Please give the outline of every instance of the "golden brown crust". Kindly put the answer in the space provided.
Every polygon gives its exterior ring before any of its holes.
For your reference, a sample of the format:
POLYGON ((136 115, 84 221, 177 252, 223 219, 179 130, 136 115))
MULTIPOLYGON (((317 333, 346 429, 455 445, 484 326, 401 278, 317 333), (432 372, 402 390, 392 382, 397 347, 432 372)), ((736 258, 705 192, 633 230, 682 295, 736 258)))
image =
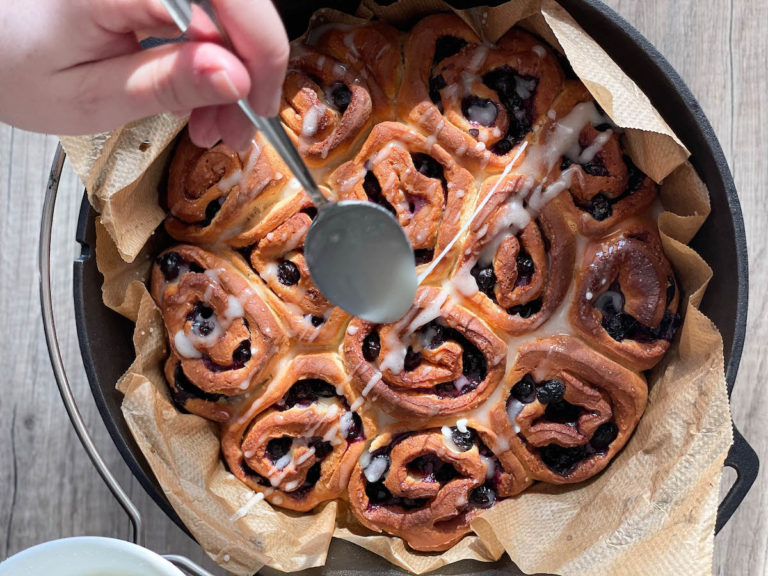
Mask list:
POLYGON ((488 430, 465 429, 459 446, 453 441, 449 430, 432 429, 395 435, 387 433, 377 437, 352 474, 349 485, 350 506, 357 519, 374 532, 384 532, 401 537, 415 550, 428 552, 445 551, 470 532, 470 521, 499 498, 514 496, 530 484, 519 462, 511 453, 496 455, 488 446, 487 437, 493 433, 488 430))
POLYGON ((280 115, 293 141, 307 164, 314 167, 327 166, 346 154, 357 140, 365 135, 378 113, 373 106, 368 82, 354 71, 331 56, 323 54, 305 45, 294 45, 284 86, 282 105, 280 115))
POLYGON ((239 254, 230 254, 231 261, 246 275, 256 274, 267 285, 269 303, 288 326, 289 336, 307 346, 324 346, 340 340, 343 326, 350 318, 343 310, 331 304, 316 287, 309 273, 304 254, 304 243, 307 232, 317 212, 307 195, 303 191, 274 211, 249 233, 250 244, 238 250, 239 254))
POLYGON ((348 385, 348 378, 337 355, 327 353, 296 357, 270 386, 254 403, 247 405, 228 423, 222 426, 222 453, 231 472, 254 490, 263 494, 266 500, 275 505, 297 511, 309 511, 321 503, 341 496, 345 491, 350 474, 365 445, 365 439, 375 435, 375 425, 363 406, 355 405, 356 394, 348 385))
POLYGON ((288 171, 273 149, 257 136, 249 149, 241 155, 222 143, 208 150, 195 147, 185 129, 174 153, 170 168, 166 200, 169 212, 165 225, 168 232, 175 239, 186 242, 211 243, 222 240, 234 240, 242 232, 248 229, 251 222, 256 221, 281 197, 284 188, 290 179, 288 171))
POLYGON ((239 396, 259 385, 268 377, 278 354, 285 343, 285 337, 271 312, 243 276, 221 257, 192 245, 180 245, 162 252, 152 269, 151 293, 161 312, 169 338, 172 358, 178 361, 186 378, 196 387, 207 395, 239 396))
POLYGON ((366 80, 371 94, 372 104, 377 118, 384 120, 394 119, 394 105, 400 80, 402 65, 402 57, 400 49, 400 33, 394 28, 381 22, 372 22, 358 26, 327 25, 312 33, 310 43, 320 52, 328 55, 349 66, 358 73, 360 77, 366 80))
POLYGON ((491 417, 492 425, 498 435, 508 440, 510 449, 516 454, 532 478, 554 484, 576 483, 587 479, 603 470, 629 439, 645 409, 648 389, 642 377, 595 352, 574 337, 559 336, 553 338, 537 340, 520 348, 516 362, 506 377, 502 399, 493 409, 491 417))
MULTIPOLYGON (((330 183, 340 200, 366 200, 376 202, 394 213, 412 244, 419 265, 425 265, 442 252, 458 232, 474 201, 474 180, 471 174, 459 166, 447 152, 403 124, 392 122, 384 122, 376 125, 355 158, 339 167, 330 175, 330 183)), ((452 265, 456 254, 455 250, 443 259, 434 274, 437 275, 452 265)))
POLYGON ((576 331, 590 343, 620 362, 637 370, 649 369, 658 363, 666 352, 680 322, 678 313, 679 292, 672 268, 664 253, 657 230, 642 222, 630 221, 619 231, 604 240, 591 242, 587 247, 582 261, 570 314, 571 322, 576 331))
POLYGON ((493 48, 482 44, 458 17, 441 15, 440 27, 428 17, 415 26, 405 45, 405 73, 399 99, 400 116, 417 125, 467 166, 495 172, 502 171, 518 153, 521 142, 532 137, 532 129, 547 112, 562 88, 564 76, 555 56, 547 46, 526 32, 513 27, 493 48), (467 43, 454 54, 435 62, 439 38, 459 37, 467 43))
POLYGON ((572 281, 575 252, 575 238, 561 214, 565 192, 548 203, 535 220, 530 221, 529 211, 523 209, 523 204, 537 185, 531 178, 512 174, 497 186, 500 177, 491 177, 483 183, 479 198, 480 202, 496 187, 493 196, 474 219, 463 246, 452 280, 460 293, 469 298, 471 305, 494 325, 509 334, 516 335, 534 330, 546 322, 561 303, 572 281))
POLYGON ((434 288, 421 288, 410 311, 397 323, 379 326, 356 319, 352 321, 345 337, 344 346, 345 361, 354 386, 362 395, 371 399, 392 415, 403 420, 453 414, 476 406, 488 397, 503 377, 506 360, 506 345, 476 316, 449 299, 447 292, 434 288), (378 350, 374 356, 370 351, 374 349, 378 350))

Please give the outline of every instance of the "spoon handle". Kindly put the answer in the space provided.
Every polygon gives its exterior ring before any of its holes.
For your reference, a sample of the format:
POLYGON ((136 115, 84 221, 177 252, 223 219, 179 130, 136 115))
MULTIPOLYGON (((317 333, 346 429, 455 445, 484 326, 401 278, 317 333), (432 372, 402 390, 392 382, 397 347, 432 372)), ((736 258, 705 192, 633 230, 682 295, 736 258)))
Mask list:
MULTIPOLYGON (((322 208, 328 201, 319 189, 306 165, 283 128, 278 117, 267 118, 259 116, 254 112, 247 100, 239 99, 238 105, 244 114, 251 122, 265 137, 276 150, 292 172, 318 209, 322 208)), ((197 3, 204 9, 217 29, 225 45, 234 52, 232 43, 219 21, 214 8, 208 0, 161 0, 164 5, 181 31, 185 33, 190 24, 192 15, 192 3, 197 3)))
POLYGON ((246 100, 242 99, 238 101, 239 107, 253 124, 265 137, 278 153, 297 179, 318 209, 322 208, 328 201, 319 189, 306 165, 283 128, 278 117, 263 117, 256 115, 246 100))

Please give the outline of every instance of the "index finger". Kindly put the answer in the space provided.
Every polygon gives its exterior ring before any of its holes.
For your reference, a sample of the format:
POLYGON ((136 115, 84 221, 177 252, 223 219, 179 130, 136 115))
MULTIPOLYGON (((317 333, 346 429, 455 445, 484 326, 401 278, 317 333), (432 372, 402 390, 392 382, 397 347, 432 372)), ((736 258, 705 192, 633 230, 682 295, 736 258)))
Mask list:
MULTIPOLYGON (((286 31, 278 13, 270 0, 211 0, 220 23, 231 41, 236 54, 242 61, 250 75, 252 88, 248 99, 256 113, 265 116, 274 116, 278 114, 282 89, 290 50, 286 31)), ((189 34, 195 40, 214 40, 216 35, 209 22, 204 23, 193 17, 193 21, 189 34)))

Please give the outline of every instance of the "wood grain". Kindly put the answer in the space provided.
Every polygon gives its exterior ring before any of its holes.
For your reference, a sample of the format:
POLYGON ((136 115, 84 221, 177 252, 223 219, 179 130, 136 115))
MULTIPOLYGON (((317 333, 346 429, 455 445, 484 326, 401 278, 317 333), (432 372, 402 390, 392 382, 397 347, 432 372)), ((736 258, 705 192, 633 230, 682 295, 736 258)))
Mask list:
MULTIPOLYGON (((36 273, 38 227, 47 176, 56 143, 55 137, 28 133, 0 124, 0 307, 3 323, 0 332, 0 529, 0 559, 42 541, 74 535, 128 536, 128 522, 89 462, 70 427, 54 384, 42 332, 36 273)), ((764 462, 768 462, 768 429, 763 422, 768 409, 768 388, 762 383, 763 367, 768 368, 768 267, 765 263, 768 252, 768 196, 763 188, 768 180, 768 76, 766 72, 768 1, 706 0, 606 0, 655 44, 687 82, 714 126, 732 169, 744 211, 750 256, 751 291, 748 336, 732 403, 734 420, 764 462)), ((111 442, 88 391, 75 332, 71 294, 72 260, 77 251, 73 236, 82 187, 67 166, 61 185, 54 232, 53 253, 54 303, 64 358, 85 418, 105 459, 144 514, 150 549, 187 555, 220 575, 195 544, 168 520, 131 476, 111 442)), ((716 539, 715 574, 768 574, 768 494, 764 490, 766 472, 761 472, 758 482, 724 531, 716 539)))

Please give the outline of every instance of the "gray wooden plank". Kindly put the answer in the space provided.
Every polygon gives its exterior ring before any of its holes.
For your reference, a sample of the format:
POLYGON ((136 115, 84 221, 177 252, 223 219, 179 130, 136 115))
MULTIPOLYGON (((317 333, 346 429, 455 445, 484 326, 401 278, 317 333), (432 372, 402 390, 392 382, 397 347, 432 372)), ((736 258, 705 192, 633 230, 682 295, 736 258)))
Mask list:
MULTIPOLYGON (((36 252, 42 196, 55 144, 54 137, 26 133, 0 124, 0 285, 0 304, 5 324, 0 331, 0 366, 3 374, 0 419, 0 559, 44 540, 81 534, 127 537, 129 524, 89 462, 71 430, 53 382, 43 338, 37 293, 36 252)), ((650 1, 606 0, 659 48, 690 86, 711 121, 729 159, 744 207, 751 258, 751 301, 747 344, 733 401, 734 420, 764 460, 768 457, 768 433, 761 424, 768 405, 768 394, 759 379, 766 354, 768 323, 766 312, 766 227, 761 220, 768 212, 762 184, 768 180, 768 107, 765 56, 768 42, 760 29, 768 14, 768 0, 747 3, 724 0, 656 0, 650 1)), ((145 515, 149 547, 158 551, 185 554, 200 562, 203 556, 198 546, 172 524, 133 479, 110 440, 89 393, 77 346, 71 295, 71 261, 76 252, 74 229, 82 189, 69 169, 61 183, 54 235, 54 301, 64 357, 86 420, 105 459, 145 515)), ((718 574, 764 574, 768 566, 767 497, 756 488, 716 541, 715 567, 718 574)))

